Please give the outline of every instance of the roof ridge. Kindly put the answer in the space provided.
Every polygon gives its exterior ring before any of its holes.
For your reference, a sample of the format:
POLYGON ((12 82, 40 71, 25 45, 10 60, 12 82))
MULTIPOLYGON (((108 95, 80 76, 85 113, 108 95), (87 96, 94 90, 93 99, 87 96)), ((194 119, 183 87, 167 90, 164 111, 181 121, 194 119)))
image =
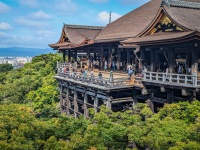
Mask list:
POLYGON ((168 7, 172 6, 173 7, 180 7, 189 8, 196 9, 200 9, 200 3, 198 2, 192 2, 186 1, 182 0, 184 1, 180 0, 182 1, 176 0, 162 0, 162 4, 160 5, 167 5, 168 7))
POLYGON ((78 25, 70 24, 66 24, 64 23, 63 27, 69 28, 80 29, 102 29, 105 27, 103 26, 96 26, 82 25, 78 25))

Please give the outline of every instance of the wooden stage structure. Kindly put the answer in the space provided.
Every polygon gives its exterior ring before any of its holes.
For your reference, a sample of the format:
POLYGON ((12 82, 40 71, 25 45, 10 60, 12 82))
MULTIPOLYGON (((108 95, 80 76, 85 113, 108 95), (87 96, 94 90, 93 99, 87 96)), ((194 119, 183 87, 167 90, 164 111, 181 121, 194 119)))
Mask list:
POLYGON ((96 26, 72 25, 64 24, 60 38, 57 43, 48 45, 63 54, 63 61, 57 64, 58 73, 55 77, 58 81, 60 89, 60 101, 62 112, 77 117, 82 113, 85 117, 89 117, 88 108, 94 108, 97 113, 101 105, 105 105, 114 111, 122 111, 128 109, 133 109, 137 102, 147 102, 153 111, 157 111, 157 107, 161 107, 166 103, 172 103, 182 101, 192 101, 200 98, 200 73, 200 8, 200 4, 198 0, 152 0, 137 9, 136 9, 104 27, 96 26), (126 72, 130 65, 134 71, 134 75, 130 77, 126 72), (92 76, 89 71, 94 68, 92 76), (99 72, 102 72, 102 77, 98 76, 99 72), (106 66, 107 73, 103 71, 106 66), (80 71, 86 71, 87 75, 80 71))

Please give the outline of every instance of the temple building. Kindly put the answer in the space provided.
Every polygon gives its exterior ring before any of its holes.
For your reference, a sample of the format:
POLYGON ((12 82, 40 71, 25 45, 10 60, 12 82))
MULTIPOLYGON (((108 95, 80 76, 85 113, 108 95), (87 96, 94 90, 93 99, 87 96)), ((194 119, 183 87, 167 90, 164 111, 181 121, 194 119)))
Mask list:
POLYGON ((105 105, 115 111, 133 108, 139 102, 147 102, 153 111, 156 111, 156 108, 161 106, 165 103, 172 103, 174 102, 198 99, 200 95, 199 88, 200 90, 200 22, 200 0, 152 0, 104 27, 96 26, 70 25, 64 24, 62 29, 61 36, 57 43, 53 44, 49 44, 50 47, 63 53, 63 63, 58 63, 58 75, 54 77, 59 81, 62 112, 76 117, 83 113, 85 117, 89 117, 88 108, 94 108, 97 112, 101 105, 105 105), (131 78, 126 75, 127 68, 133 72, 131 78), (104 74, 103 70, 113 70, 104 74))

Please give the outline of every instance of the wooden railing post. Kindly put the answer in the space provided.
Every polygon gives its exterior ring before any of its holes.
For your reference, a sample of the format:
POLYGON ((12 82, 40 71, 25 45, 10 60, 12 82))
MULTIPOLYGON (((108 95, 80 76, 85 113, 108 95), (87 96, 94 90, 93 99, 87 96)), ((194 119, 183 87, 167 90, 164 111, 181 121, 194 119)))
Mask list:
POLYGON ((194 72, 193 75, 192 79, 193 77, 193 86, 195 86, 196 88, 197 84, 197 77, 198 77, 196 72, 194 72))
POLYGON ((178 73, 177 78, 177 83, 180 83, 180 78, 178 73))
POLYGON ((146 76, 147 72, 145 70, 144 74, 144 78, 143 76, 144 80, 146 80, 146 76))
POLYGON ((152 82, 152 73, 150 71, 150 79, 152 82))
POLYGON ((109 80, 111 88, 112 87, 114 87, 114 82, 113 73, 114 72, 110 71, 110 76, 109 80))

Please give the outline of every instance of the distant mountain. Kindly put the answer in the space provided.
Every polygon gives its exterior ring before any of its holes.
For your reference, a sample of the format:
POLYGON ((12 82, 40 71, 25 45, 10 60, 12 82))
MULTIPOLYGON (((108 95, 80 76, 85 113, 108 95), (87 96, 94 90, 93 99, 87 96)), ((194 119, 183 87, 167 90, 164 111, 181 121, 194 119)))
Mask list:
POLYGON ((42 54, 53 53, 57 52, 56 51, 50 48, 40 49, 42 48, 33 48, 17 47, 11 47, 7 48, 0 48, 0 57, 3 56, 22 56, 24 57, 29 56, 31 57, 36 56, 42 54))

